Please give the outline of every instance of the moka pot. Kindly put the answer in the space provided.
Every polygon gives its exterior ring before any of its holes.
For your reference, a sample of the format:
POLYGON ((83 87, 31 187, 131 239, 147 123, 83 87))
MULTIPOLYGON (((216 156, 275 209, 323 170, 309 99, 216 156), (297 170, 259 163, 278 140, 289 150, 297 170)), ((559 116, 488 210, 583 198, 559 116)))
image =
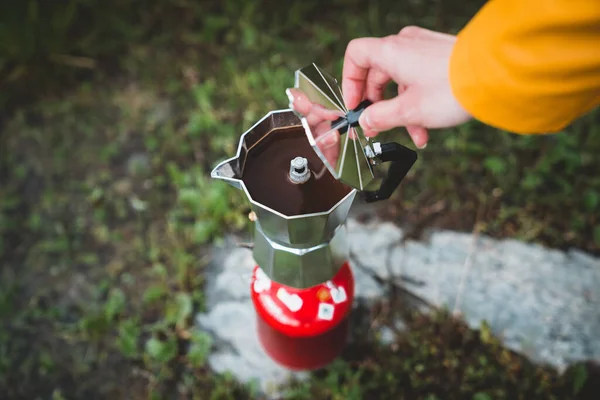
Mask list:
POLYGON ((379 143, 365 137, 358 123, 359 114, 371 103, 365 100, 354 110, 346 109, 338 82, 312 63, 297 71, 294 88, 288 89, 289 108, 270 112, 241 135, 236 156, 219 163, 210 174, 212 178, 221 179, 244 192, 250 203, 254 216, 254 235, 253 256, 256 262, 250 284, 251 295, 257 314, 259 340, 268 355, 281 365, 294 370, 309 370, 323 367, 339 355, 346 342, 349 315, 354 298, 354 279, 349 262, 349 252, 345 222, 350 209, 359 192, 367 202, 381 201, 390 197, 417 160, 416 152, 397 143, 379 143), (379 183, 376 172, 384 163, 390 163, 387 173, 379 183))

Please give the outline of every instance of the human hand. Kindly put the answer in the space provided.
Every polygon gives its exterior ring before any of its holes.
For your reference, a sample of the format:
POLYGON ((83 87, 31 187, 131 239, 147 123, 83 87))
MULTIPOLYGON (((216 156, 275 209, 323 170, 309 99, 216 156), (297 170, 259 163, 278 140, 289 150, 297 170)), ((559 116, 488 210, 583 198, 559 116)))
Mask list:
POLYGON ((436 32, 413 26, 402 28, 399 34, 380 38, 361 38, 352 40, 347 47, 344 60, 342 86, 346 106, 353 110, 365 97, 373 102, 361 115, 359 122, 367 136, 375 136, 379 132, 402 126, 406 128, 416 146, 424 149, 429 139, 428 129, 452 127, 468 121, 472 118, 462 107, 454 97, 449 80, 449 59, 456 40, 455 36, 436 32), (398 94, 395 98, 383 100, 384 87, 393 80, 398 86, 398 94))

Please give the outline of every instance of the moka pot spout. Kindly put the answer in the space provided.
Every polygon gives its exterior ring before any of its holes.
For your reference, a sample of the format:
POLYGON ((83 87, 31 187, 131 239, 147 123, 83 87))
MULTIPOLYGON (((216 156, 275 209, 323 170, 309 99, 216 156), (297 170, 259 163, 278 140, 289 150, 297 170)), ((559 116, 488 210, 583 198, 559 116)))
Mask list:
POLYGON ((241 172, 239 166, 240 165, 238 157, 233 157, 219 163, 211 172, 211 178, 217 179, 221 179, 237 189, 242 190, 242 179, 241 172))

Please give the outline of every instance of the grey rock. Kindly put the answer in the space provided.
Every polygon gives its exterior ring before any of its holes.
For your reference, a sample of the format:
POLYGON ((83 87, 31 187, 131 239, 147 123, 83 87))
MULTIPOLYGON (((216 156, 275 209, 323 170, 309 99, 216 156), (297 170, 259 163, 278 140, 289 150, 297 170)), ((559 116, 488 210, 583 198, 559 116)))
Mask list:
POLYGON ((217 276, 214 289, 219 293, 221 299, 228 299, 235 300, 250 299, 250 281, 255 263, 253 259, 251 249, 239 248, 230 249, 230 252, 224 260, 222 272, 217 276))
POLYGON ((393 343, 396 338, 396 334, 395 333, 391 328, 387 326, 383 326, 379 331, 379 339, 381 343, 390 345, 389 344, 393 343))
POLYGON ((233 300, 242 300, 250 298, 250 289, 249 284, 251 277, 251 271, 226 271, 226 270, 217 276, 214 289, 221 293, 222 298, 225 298, 233 300))
MULTIPOLYGON (((549 364, 561 370, 573 362, 591 359, 600 359, 600 260, 580 251, 563 252, 513 240, 495 240, 485 237, 474 239, 473 235, 446 231, 434 232, 428 242, 408 241, 393 248, 387 264, 384 257, 358 258, 360 263, 381 278, 392 279, 402 276, 406 288, 432 305, 458 311, 473 328, 478 328, 483 320, 487 321, 495 333, 501 337, 507 347, 528 356, 534 361, 549 364)), ((372 223, 368 225, 353 224, 353 234, 357 237, 375 236, 372 223)))
POLYGON ((348 240, 354 261, 372 270, 375 274, 383 279, 389 278, 388 263, 389 251, 402 240, 403 234, 402 230, 395 225, 389 222, 374 222, 364 225, 359 223, 353 219, 347 220, 348 236, 348 240))
POLYGON ((369 301, 380 299, 385 295, 385 291, 384 287, 375 281, 375 280, 372 276, 368 274, 362 269, 357 267, 351 264, 353 268, 352 269, 354 275, 355 283, 355 296, 369 301))
POLYGON ((207 266, 206 277, 207 280, 205 290, 207 301, 207 308, 211 309, 217 305, 224 301, 237 300, 245 300, 250 301, 250 280, 255 263, 253 259, 251 250, 242 247, 238 247, 239 238, 235 237, 228 237, 221 246, 213 248, 212 255, 213 261, 207 266))

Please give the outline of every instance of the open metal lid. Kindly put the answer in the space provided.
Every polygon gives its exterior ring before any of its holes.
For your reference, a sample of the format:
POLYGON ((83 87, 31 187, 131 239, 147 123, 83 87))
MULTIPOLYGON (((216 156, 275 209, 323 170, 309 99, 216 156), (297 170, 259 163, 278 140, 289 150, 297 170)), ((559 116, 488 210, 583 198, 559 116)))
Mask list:
POLYGON ((353 110, 348 110, 344 104, 342 91, 336 79, 329 75, 313 63, 296 71, 295 76, 295 87, 286 90, 290 103, 290 107, 299 117, 305 130, 310 144, 333 176, 344 183, 358 190, 365 190, 375 178, 373 167, 376 161, 373 142, 365 136, 358 122, 359 114, 370 104, 367 100, 353 110))

